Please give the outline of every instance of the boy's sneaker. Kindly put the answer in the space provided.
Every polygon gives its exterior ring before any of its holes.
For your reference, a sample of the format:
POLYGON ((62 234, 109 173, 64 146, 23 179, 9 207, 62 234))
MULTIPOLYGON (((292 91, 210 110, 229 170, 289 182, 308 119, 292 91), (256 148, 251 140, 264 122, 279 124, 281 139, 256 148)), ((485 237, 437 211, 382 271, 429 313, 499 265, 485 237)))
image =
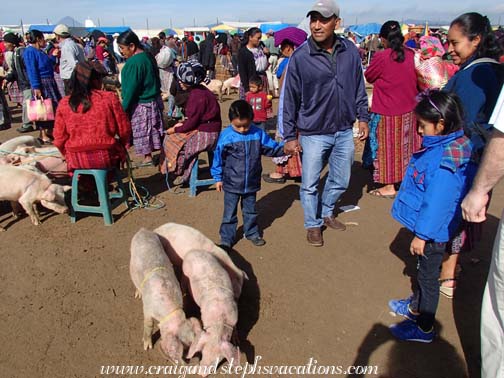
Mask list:
POLYGON ((266 243, 264 239, 261 237, 259 236, 254 238, 248 239, 254 246, 264 246, 266 243))
POLYGON ((409 305, 410 305, 413 298, 413 295, 408 298, 397 300, 390 300, 388 303, 389 308, 391 311, 391 315, 394 316, 399 315, 404 317, 409 320, 416 321, 417 315, 413 314, 409 309, 409 305))
POLYGON ((389 327, 390 331, 397 339, 405 341, 412 341, 426 343, 430 343, 433 341, 435 334, 433 329, 429 332, 423 331, 414 321, 408 320, 404 320, 403 322, 395 324, 389 327))

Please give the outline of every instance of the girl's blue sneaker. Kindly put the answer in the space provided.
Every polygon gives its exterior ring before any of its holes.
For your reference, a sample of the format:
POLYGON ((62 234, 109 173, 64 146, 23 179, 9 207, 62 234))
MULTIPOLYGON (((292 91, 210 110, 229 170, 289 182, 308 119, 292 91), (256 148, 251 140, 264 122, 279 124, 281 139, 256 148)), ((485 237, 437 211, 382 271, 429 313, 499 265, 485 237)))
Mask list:
POLYGON ((433 340, 435 335, 434 330, 427 332, 423 331, 414 321, 408 320, 393 325, 389 327, 390 330, 393 336, 400 340, 407 341, 412 341, 426 343, 431 343, 433 340))
POLYGON ((416 321, 417 317, 418 316, 414 314, 409 310, 409 306, 412 301, 413 297, 413 295, 412 294, 409 298, 397 300, 390 300, 388 303, 389 308, 391 311, 391 315, 395 316, 398 315, 402 316, 409 320, 416 321))

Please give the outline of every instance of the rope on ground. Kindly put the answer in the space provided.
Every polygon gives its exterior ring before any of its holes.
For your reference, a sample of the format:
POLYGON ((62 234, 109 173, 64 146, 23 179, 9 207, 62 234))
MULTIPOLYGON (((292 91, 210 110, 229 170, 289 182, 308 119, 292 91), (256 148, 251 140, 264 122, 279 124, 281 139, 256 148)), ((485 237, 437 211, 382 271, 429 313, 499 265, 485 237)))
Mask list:
POLYGON ((130 156, 125 148, 127 158, 126 160, 127 164, 128 176, 128 185, 130 194, 133 199, 134 204, 132 207, 133 210, 141 208, 149 210, 158 210, 165 207, 165 203, 159 199, 149 193, 148 189, 141 185, 137 185, 134 179, 132 166, 130 156))

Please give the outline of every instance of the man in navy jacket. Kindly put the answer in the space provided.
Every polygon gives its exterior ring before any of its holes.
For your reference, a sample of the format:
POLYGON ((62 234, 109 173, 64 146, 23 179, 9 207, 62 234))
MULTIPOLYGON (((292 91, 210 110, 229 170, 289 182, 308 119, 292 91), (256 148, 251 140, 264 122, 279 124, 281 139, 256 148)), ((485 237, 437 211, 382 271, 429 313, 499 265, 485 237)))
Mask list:
POLYGON ((355 120, 359 119, 359 136, 362 141, 368 136, 368 102, 360 57, 357 49, 353 43, 337 36, 333 31, 340 25, 339 8, 332 0, 318 0, 309 12, 311 37, 293 53, 289 61, 280 102, 279 124, 283 131, 285 142, 284 149, 287 155, 302 152, 302 181, 300 196, 304 212, 304 226, 307 230, 307 242, 313 246, 323 246, 321 228, 324 224, 331 229, 345 230, 345 225, 338 221, 333 214, 336 201, 348 187, 354 154, 353 134, 352 130, 355 120), (318 193, 321 171, 329 161, 329 172, 321 200, 318 193))

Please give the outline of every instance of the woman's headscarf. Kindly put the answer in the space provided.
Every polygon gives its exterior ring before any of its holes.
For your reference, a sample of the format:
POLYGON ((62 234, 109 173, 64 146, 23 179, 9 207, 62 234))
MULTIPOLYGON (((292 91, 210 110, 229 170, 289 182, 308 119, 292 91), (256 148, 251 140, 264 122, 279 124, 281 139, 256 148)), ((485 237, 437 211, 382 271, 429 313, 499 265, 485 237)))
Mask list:
POLYGON ((177 79, 187 85, 192 86, 197 85, 204 81, 205 77, 206 77, 206 73, 202 65, 198 62, 194 60, 190 60, 190 61, 182 63, 177 67, 176 74, 177 79))
POLYGON ((420 49, 421 55, 423 59, 428 59, 434 57, 441 57, 445 54, 445 50, 439 39, 435 37, 431 36, 422 36, 420 39, 420 49))
POLYGON ((84 87, 88 87, 89 83, 94 71, 96 76, 107 76, 107 72, 101 63, 94 61, 86 61, 78 63, 75 67, 75 72, 76 78, 80 83, 84 87))

